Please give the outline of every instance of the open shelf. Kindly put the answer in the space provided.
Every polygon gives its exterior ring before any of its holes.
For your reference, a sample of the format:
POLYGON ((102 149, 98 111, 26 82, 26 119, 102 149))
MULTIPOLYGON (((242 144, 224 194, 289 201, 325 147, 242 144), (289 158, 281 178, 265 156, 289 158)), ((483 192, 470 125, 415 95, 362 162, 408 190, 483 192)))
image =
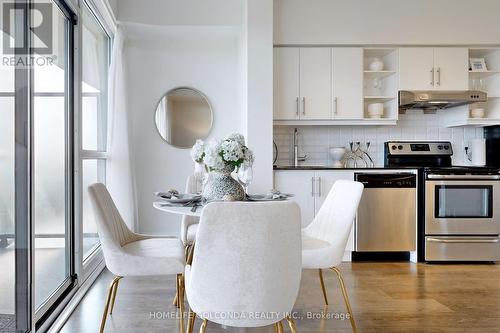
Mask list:
POLYGON ((366 96, 364 97, 365 101, 374 102, 384 102, 393 100, 397 97, 391 96, 366 96))
POLYGON ((500 125, 500 119, 482 118, 469 118, 467 119, 462 119, 452 120, 447 122, 446 127, 459 127, 463 126, 478 127, 491 126, 496 125, 500 125))
POLYGON ((471 77, 479 78, 486 77, 500 73, 500 71, 489 70, 487 71, 469 71, 470 78, 471 77))
POLYGON ((377 71, 365 70, 364 73, 366 79, 383 78, 396 74, 396 71, 385 70, 381 71, 377 71))

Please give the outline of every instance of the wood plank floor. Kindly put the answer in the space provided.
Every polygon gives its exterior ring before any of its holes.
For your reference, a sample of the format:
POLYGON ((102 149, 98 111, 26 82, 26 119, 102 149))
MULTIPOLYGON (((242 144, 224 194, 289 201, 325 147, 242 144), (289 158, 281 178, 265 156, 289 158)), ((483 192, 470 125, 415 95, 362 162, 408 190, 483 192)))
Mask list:
MULTIPOLYGON (((437 265, 402 263, 345 263, 341 264, 359 332, 472 332, 500 332, 500 265, 437 265)), ((177 319, 165 318, 164 314, 176 311, 171 303, 175 290, 175 282, 173 278, 123 279, 120 285, 113 316, 108 318, 105 332, 178 332, 177 319)), ((349 319, 308 319, 308 312, 318 316, 325 311, 333 316, 346 313, 337 278, 331 272, 324 272, 331 306, 324 309, 317 271, 304 271, 299 296, 294 310, 305 318, 297 321, 298 333, 351 332, 349 319)), ((110 272, 104 271, 64 327, 62 332, 97 332, 105 299, 106 290, 112 278, 110 272)), ((235 329, 225 329, 210 323, 206 332, 240 332, 235 329)), ((273 332, 271 328, 248 330, 252 332, 273 332)), ((197 319, 196 333, 200 323, 197 319)))

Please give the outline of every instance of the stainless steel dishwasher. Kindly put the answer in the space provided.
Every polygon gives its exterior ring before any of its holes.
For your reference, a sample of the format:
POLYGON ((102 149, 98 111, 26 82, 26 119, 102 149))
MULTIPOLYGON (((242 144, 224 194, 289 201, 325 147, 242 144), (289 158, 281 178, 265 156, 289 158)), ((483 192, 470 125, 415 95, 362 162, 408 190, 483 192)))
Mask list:
POLYGON ((404 252, 416 251, 417 225, 417 186, 416 175, 412 173, 357 173, 354 178, 365 185, 365 189, 359 207, 356 222, 356 239, 355 246, 357 252, 404 252))

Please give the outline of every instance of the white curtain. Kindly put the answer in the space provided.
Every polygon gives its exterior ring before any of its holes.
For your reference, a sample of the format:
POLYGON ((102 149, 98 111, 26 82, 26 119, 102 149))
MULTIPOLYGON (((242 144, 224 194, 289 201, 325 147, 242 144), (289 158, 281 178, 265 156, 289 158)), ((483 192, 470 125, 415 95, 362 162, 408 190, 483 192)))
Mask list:
POLYGON ((137 222, 135 187, 132 159, 132 152, 130 144, 130 123, 127 106, 126 91, 126 80, 124 52, 124 34, 122 28, 118 27, 114 40, 109 73, 108 118, 108 160, 106 174, 106 178, 107 186, 114 200, 117 207, 128 226, 134 230, 137 222))

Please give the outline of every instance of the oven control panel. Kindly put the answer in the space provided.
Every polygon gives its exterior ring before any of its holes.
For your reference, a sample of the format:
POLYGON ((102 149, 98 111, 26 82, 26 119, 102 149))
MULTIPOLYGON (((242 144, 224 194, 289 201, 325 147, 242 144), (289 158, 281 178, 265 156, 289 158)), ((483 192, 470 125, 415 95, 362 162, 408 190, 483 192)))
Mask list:
POLYGON ((386 151, 388 155, 447 155, 451 156, 453 153, 451 142, 412 142, 404 141, 406 142, 396 141, 390 141, 385 143, 386 145, 386 151))

